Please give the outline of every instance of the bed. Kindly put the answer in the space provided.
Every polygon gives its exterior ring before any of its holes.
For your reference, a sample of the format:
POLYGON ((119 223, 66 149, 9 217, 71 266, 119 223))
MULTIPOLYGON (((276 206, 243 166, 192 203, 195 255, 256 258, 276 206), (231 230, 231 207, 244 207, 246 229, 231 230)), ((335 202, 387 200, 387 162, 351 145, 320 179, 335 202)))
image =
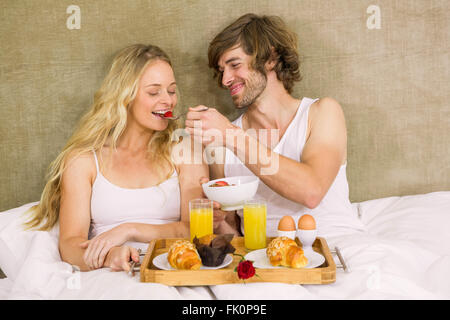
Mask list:
POLYGON ((331 248, 339 247, 350 270, 337 269, 336 282, 328 285, 296 285, 277 283, 255 283, 189 287, 174 287, 153 283, 141 283, 137 274, 132 278, 124 272, 112 272, 106 268, 88 272, 79 272, 70 265, 61 261, 57 247, 58 231, 57 227, 48 232, 36 231, 24 231, 19 227, 24 218, 23 214, 32 203, 0 213, 0 267, 8 277, 0 280, 0 299, 172 299, 206 300, 327 299, 450 299, 450 203, 450 192, 445 191, 418 195, 382 198, 353 204, 354 212, 367 229, 361 230, 349 226, 344 234, 340 228, 338 236, 331 234, 325 238, 331 248))
POLYGON ((408 0, 367 2, 358 0, 279 0, 276 5, 270 0, 246 1, 182 0, 169 3, 165 0, 122 2, 78 0, 72 6, 62 1, 45 0, 4 1, 0 15, 0 37, 5 45, 0 61, 0 197, 0 267, 7 277, 0 280, 0 299, 337 299, 450 299, 450 293, 450 92, 448 88, 450 70, 449 47, 450 2, 438 0, 408 0), (61 260, 57 248, 58 228, 48 232, 24 232, 19 228, 23 212, 40 198, 48 166, 60 152, 98 89, 114 54, 122 48, 133 43, 153 43, 164 49, 172 59, 180 98, 179 113, 199 104, 214 106, 232 121, 241 113, 233 107, 228 93, 217 86, 207 62, 207 45, 215 34, 238 17, 248 12, 281 16, 298 37, 303 80, 294 86, 293 95, 297 97, 333 97, 341 104, 345 114, 348 134, 348 179, 354 214, 365 229, 349 225, 335 233, 327 232, 326 239, 330 248, 339 247, 352 272, 337 271, 336 282, 329 285, 288 285, 277 283, 263 283, 198 287, 175 287, 139 282, 138 278, 104 269, 81 274, 61 260), (123 286, 113 286, 118 280, 123 286))

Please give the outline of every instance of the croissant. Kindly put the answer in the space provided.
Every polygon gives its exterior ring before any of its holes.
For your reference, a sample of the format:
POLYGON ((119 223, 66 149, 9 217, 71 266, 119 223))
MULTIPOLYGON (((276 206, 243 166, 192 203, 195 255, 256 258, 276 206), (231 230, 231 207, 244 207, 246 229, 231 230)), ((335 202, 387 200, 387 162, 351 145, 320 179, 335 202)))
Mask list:
POLYGON ((301 268, 306 266, 309 260, 305 257, 303 249, 297 245, 295 241, 287 237, 283 236, 284 237, 278 237, 272 240, 268 246, 266 252, 270 262, 274 266, 283 266, 295 268, 301 268))
POLYGON ((169 250, 167 258, 169 263, 172 267, 176 269, 191 270, 198 270, 202 265, 200 256, 199 256, 198 252, 193 244, 187 240, 178 240, 173 243, 169 250))

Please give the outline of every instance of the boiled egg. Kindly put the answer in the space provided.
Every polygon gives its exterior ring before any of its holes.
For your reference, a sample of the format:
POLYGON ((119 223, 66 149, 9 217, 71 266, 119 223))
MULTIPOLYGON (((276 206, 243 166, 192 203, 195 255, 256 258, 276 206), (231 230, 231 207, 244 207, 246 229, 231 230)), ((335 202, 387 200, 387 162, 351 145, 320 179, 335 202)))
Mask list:
POLYGON ((295 226, 295 222, 293 218, 290 216, 283 216, 280 220, 278 226, 278 230, 283 231, 294 231, 296 230, 295 226))
POLYGON ((315 220, 312 216, 308 214, 303 214, 298 221, 298 229, 307 230, 315 230, 316 228, 316 224, 315 220))

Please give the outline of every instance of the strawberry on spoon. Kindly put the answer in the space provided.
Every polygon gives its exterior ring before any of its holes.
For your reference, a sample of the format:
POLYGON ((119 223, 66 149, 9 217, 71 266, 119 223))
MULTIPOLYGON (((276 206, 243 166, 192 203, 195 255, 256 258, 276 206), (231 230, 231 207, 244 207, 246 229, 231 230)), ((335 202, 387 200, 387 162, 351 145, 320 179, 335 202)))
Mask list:
POLYGON ((173 115, 172 111, 168 111, 164 113, 163 117, 166 118, 172 118, 173 116, 173 115))
MULTIPOLYGON (((172 120, 176 120, 180 118, 180 117, 185 115, 188 113, 186 112, 182 114, 177 115, 179 116, 173 116, 173 115, 172 111, 168 111, 166 112, 165 112, 163 116, 165 119, 172 120)), ((205 109, 199 110, 200 111, 204 111, 208 110, 208 107, 203 108, 205 109)))

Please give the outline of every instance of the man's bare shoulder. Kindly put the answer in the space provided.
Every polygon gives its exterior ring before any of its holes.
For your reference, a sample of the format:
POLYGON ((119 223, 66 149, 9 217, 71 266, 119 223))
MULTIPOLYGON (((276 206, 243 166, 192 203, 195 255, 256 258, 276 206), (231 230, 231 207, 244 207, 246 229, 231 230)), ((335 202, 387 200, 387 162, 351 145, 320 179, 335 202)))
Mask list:
POLYGON ((315 113, 319 113, 338 112, 342 112, 342 108, 338 101, 333 98, 329 97, 325 97, 316 101, 311 105, 310 109, 315 113))
POLYGON ((313 103, 310 108, 309 115, 309 123, 311 127, 315 122, 320 121, 327 119, 331 121, 345 122, 345 119, 342 107, 341 106, 338 101, 334 99, 329 97, 325 97, 318 100, 313 103))
POLYGON ((302 162, 310 155, 310 151, 316 149, 316 147, 322 148, 324 146, 332 146, 332 149, 340 151, 338 156, 342 164, 346 162, 347 142, 346 124, 343 111, 339 103, 335 99, 329 98, 322 98, 311 105, 308 122, 309 124, 309 130, 304 150, 302 156, 302 162))

